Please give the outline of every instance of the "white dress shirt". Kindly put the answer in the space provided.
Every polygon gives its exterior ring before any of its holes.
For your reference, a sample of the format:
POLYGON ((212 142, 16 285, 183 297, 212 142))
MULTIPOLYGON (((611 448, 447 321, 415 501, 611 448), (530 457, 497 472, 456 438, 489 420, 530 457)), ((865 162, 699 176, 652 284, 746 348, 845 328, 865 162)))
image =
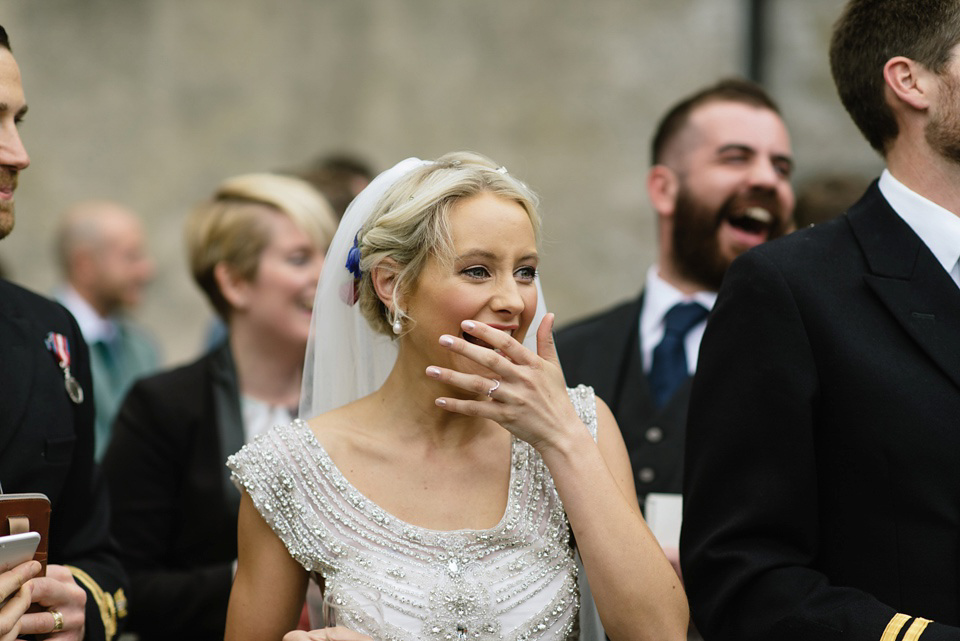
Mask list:
POLYGON ((118 331, 116 324, 113 320, 101 317, 93 307, 69 285, 65 285, 61 291, 57 292, 56 299, 69 310, 76 320, 83 336, 89 346, 98 341, 109 343, 114 339, 118 331))
POLYGON ((243 416, 244 443, 249 443, 262 433, 277 425, 285 425, 293 421, 295 417, 288 408, 269 404, 253 397, 242 395, 241 400, 241 408, 243 416))
MULTIPOLYGON (((712 309, 717 297, 717 292, 700 291, 690 295, 685 294, 660 277, 657 266, 653 265, 647 270, 639 327, 642 351, 643 371, 648 374, 652 365, 653 351, 662 340, 665 326, 664 317, 675 304, 686 302, 697 302, 704 306, 708 311, 712 309)), ((696 371, 699 348, 706 324, 705 319, 692 328, 685 337, 685 348, 688 370, 691 375, 696 371)))
POLYGON ((960 285, 960 217, 913 191, 896 179, 886 168, 882 173, 878 185, 881 193, 895 211, 920 238, 958 286, 960 285))

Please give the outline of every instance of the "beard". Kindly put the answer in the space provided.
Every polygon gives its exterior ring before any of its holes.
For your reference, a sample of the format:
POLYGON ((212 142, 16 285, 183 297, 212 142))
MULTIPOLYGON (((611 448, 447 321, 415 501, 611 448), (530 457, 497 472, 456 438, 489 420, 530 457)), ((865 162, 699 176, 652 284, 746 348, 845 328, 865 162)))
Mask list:
POLYGON ((755 232, 766 231, 768 240, 784 235, 789 227, 789 221, 778 200, 775 190, 754 188, 730 195, 716 211, 704 205, 691 194, 685 183, 681 180, 675 205, 672 248, 677 269, 682 277, 698 284, 710 291, 718 291, 725 273, 736 256, 728 256, 720 246, 719 229, 723 222, 755 232), (773 221, 766 225, 744 217, 744 212, 752 206, 762 207, 773 216, 773 221))
MULTIPOLYGON (((12 232, 15 222, 13 198, 9 200, 0 200, 0 239, 4 238, 12 232)), ((17 184, 17 173, 4 169, 0 169, 0 188, 8 189, 12 192, 15 191, 17 184)))
POLYGON ((14 227, 15 221, 13 203, 10 201, 2 201, 0 204, 0 239, 7 237, 12 231, 14 227))
POLYGON ((960 84, 951 76, 945 74, 941 76, 942 96, 938 109, 931 117, 924 130, 925 138, 930 147, 942 157, 956 164, 960 164, 960 84))

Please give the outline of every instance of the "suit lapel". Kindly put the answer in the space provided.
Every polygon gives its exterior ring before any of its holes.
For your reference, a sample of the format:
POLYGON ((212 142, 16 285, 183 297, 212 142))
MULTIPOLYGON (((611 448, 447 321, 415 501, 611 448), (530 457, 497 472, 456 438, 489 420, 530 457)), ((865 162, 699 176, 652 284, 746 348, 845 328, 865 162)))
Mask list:
POLYGON ((944 372, 960 388, 960 290, 926 246, 912 230, 891 208, 874 185, 860 202, 850 211, 849 220, 871 270, 864 276, 867 283, 898 322, 920 347, 944 372))
POLYGON ((621 429, 628 451, 643 446, 643 438, 640 426, 656 412, 651 394, 643 370, 639 332, 639 317, 643 302, 642 294, 628 316, 628 322, 618 329, 618 349, 622 349, 615 380, 617 385, 614 397, 617 408, 614 412, 621 429))
POLYGON ((20 428, 24 415, 29 404, 30 393, 34 377, 36 363, 29 355, 38 347, 29 344, 31 334, 29 325, 13 299, 17 293, 4 282, 0 282, 0 391, 0 452, 7 452, 6 447, 9 441, 20 428))
POLYGON ((237 375, 228 340, 213 354, 209 365, 213 382, 213 391, 218 437, 220 447, 219 466, 225 500, 232 505, 235 510, 239 509, 240 494, 231 481, 229 468, 224 464, 227 457, 237 452, 244 444, 243 419, 240 405, 237 375))

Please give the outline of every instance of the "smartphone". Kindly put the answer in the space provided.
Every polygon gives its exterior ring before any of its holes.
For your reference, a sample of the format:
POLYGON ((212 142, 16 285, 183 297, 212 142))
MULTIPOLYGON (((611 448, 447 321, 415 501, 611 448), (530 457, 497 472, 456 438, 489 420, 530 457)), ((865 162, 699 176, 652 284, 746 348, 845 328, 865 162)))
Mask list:
POLYGON ((31 532, 40 533, 40 543, 33 557, 41 563, 42 568, 39 576, 44 576, 48 553, 48 535, 51 510, 49 499, 41 493, 20 493, 16 494, 0 494, 0 540, 6 535, 16 533, 31 532))
POLYGON ((41 538, 39 533, 35 532, 24 533, 0 536, 0 570, 5 571, 14 567, 26 561, 33 559, 41 538))

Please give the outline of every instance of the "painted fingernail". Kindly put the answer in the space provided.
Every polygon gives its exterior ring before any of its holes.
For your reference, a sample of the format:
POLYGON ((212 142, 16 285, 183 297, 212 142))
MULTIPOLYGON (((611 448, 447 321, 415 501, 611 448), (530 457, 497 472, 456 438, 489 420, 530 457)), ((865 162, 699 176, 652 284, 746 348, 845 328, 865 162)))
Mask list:
POLYGON ((444 346, 452 346, 454 342, 453 336, 447 335, 442 335, 439 340, 440 344, 444 346))
POLYGON ((437 406, 441 407, 445 407, 447 405, 447 401, 446 400, 442 398, 438 398, 435 402, 437 406))
POLYGON ((429 366, 426 370, 426 374, 430 377, 435 378, 440 378, 441 372, 439 368, 433 366, 429 366))
POLYGON ((469 331, 469 330, 473 330, 476 326, 476 324, 472 321, 466 320, 468 321, 463 321, 461 324, 462 328, 469 331))

